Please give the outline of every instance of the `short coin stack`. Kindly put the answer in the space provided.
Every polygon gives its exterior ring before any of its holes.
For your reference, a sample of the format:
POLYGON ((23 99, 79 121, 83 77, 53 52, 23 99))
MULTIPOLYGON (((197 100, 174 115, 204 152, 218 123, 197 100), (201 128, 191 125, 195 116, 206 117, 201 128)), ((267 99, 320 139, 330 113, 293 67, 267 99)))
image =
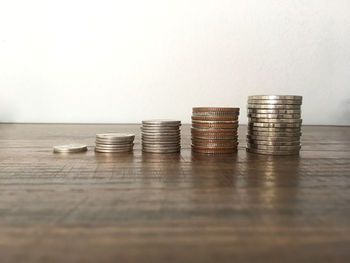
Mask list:
POLYGON ((134 143, 133 143, 135 136, 134 134, 118 133, 106 133, 104 134, 96 134, 96 143, 95 152, 111 153, 130 152, 134 149, 133 148, 134 143))
POLYGON ((141 127, 142 135, 142 149, 144 152, 155 153, 172 153, 179 152, 181 148, 181 138, 180 131, 181 121, 175 120, 146 120, 142 122, 142 129, 141 127))
POLYGON ((302 120, 301 117, 301 112, 302 96, 282 95, 257 95, 248 97, 248 123, 247 146, 247 151, 254 153, 274 155, 289 155, 298 154, 301 148, 300 141, 302 120))
POLYGON ((239 108, 224 107, 194 107, 192 113, 192 126, 191 131, 192 145, 192 150, 197 153, 216 154, 228 154, 237 152, 238 140, 237 134, 238 124, 239 108))

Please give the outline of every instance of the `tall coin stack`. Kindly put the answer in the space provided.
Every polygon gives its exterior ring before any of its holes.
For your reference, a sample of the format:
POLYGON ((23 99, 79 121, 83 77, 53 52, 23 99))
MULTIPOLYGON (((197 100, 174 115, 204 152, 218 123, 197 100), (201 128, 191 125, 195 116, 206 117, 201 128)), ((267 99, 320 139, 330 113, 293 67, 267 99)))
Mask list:
POLYGON ((133 150, 133 147, 134 143, 133 143, 135 136, 134 134, 118 133, 106 133, 104 134, 96 134, 96 142, 95 151, 98 152, 110 153, 125 152, 129 152, 133 150))
POLYGON ((252 153, 276 155, 291 155, 299 153, 301 146, 300 141, 302 120, 301 117, 301 112, 302 96, 292 96, 286 95, 282 96, 272 95, 257 95, 248 97, 248 123, 247 146, 247 151, 252 153))
POLYGON ((194 152, 210 154, 225 154, 234 153, 237 151, 238 141, 237 131, 238 127, 239 108, 207 107, 194 107, 192 113, 192 129, 191 127, 192 149, 194 152))
POLYGON ((179 152, 181 148, 181 138, 180 131, 181 121, 173 120, 147 120, 142 122, 142 129, 141 127, 142 135, 142 149, 144 152, 155 153, 172 153, 179 152))

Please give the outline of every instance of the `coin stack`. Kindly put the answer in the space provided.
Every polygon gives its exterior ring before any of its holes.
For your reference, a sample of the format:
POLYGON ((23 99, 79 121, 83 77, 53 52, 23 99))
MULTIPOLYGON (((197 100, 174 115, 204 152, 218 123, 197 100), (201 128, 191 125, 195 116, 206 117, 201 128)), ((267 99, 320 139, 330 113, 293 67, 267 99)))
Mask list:
POLYGON ((96 134, 96 145, 95 150, 96 152, 111 153, 129 152, 133 150, 133 147, 134 143, 133 143, 135 136, 134 134, 118 133, 107 133, 103 134, 96 134))
POLYGON ((144 152, 155 153, 172 153, 179 152, 181 148, 180 144, 181 140, 180 131, 181 121, 175 120, 146 120, 142 122, 142 129, 141 127, 142 135, 142 148, 144 152))
POLYGON ((298 154, 301 148, 300 141, 302 120, 301 117, 301 112, 302 96, 280 95, 257 95, 248 97, 248 123, 247 146, 247 151, 254 153, 274 155, 289 155, 298 154))
POLYGON ((191 130, 192 148, 194 152, 210 154, 218 154, 233 153, 237 151, 238 141, 237 131, 238 127, 239 108, 207 107, 194 107, 192 114, 192 126, 191 130))

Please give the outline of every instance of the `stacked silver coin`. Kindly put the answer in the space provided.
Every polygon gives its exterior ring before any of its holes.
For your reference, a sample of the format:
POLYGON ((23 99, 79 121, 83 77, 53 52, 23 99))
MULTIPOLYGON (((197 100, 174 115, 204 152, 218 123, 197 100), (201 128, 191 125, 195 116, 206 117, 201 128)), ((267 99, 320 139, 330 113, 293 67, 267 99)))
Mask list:
POLYGON ((191 147, 194 152, 208 154, 229 154, 237 152, 238 140, 237 132, 238 124, 239 108, 225 107, 193 107, 192 118, 191 139, 192 143, 191 147))
POLYGON ((253 153, 275 155, 291 155, 299 153, 301 146, 300 142, 302 121, 301 116, 301 112, 302 96, 282 95, 257 95, 248 97, 248 123, 247 146, 247 151, 253 153))
POLYGON ((147 121, 142 121, 142 125, 141 129, 142 133, 142 148, 144 152, 157 153, 170 153, 179 152, 181 148, 181 138, 180 131, 181 121, 173 120, 145 120, 147 121))
POLYGON ((133 143, 135 136, 134 134, 118 133, 107 133, 103 134, 96 134, 96 142, 95 151, 97 152, 112 153, 129 152, 133 150, 133 147, 134 143, 133 143))

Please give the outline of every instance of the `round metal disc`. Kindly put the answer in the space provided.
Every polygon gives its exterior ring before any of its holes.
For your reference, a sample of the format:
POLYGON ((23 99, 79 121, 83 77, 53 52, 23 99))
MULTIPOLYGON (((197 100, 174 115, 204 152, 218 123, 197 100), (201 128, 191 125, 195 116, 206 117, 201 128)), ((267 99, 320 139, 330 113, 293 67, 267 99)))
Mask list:
POLYGON ((155 119, 153 120, 146 120, 142 121, 142 124, 144 125, 165 126, 177 126, 181 125, 181 121, 176 120, 162 119, 155 119))
POLYGON ((250 122, 265 123, 302 123, 302 119, 279 119, 261 118, 248 118, 249 123, 250 122))
POLYGON ((287 146, 300 145, 300 141, 291 141, 287 142, 275 141, 260 141, 251 139, 247 139, 247 143, 255 144, 260 145, 280 146, 287 146))
POLYGON ((289 109, 291 110, 275 109, 249 109, 247 110, 248 114, 252 113, 253 114, 301 114, 301 110, 295 110, 289 109))
POLYGON ((221 122, 230 121, 238 121, 238 115, 234 117, 218 117, 202 116, 193 116, 191 117, 192 121, 212 121, 216 122, 217 121, 221 122))
POLYGON ((111 140, 121 141, 126 140, 130 140, 135 138, 135 134, 121 133, 105 133, 103 134, 96 134, 96 138, 100 139, 111 140))
POLYGON ((239 108, 227 107, 193 107, 192 110, 194 112, 232 112, 236 113, 239 112, 240 109, 239 108))
POLYGON ((301 106, 299 105, 287 105, 267 104, 250 104, 250 102, 247 106, 248 109, 275 109, 292 110, 300 110, 301 106))
POLYGON ((289 151, 273 151, 263 150, 247 148, 247 152, 260 154, 269 155, 298 155, 300 151, 301 150, 289 151))
POLYGON ((270 100, 260 99, 262 100, 254 99, 248 99, 248 103, 251 104, 267 104, 271 105, 271 104, 288 105, 301 105, 302 103, 302 101, 300 100, 274 100, 268 99, 270 100))
POLYGON ((278 136, 272 137, 261 136, 251 135, 247 135, 247 139, 251 141, 255 140, 268 141, 281 141, 279 142, 286 141, 288 142, 293 141, 298 141, 300 140, 300 136, 292 137, 276 137, 278 136))
POLYGON ((256 149, 272 151, 293 151, 300 150, 301 146, 300 145, 282 146, 278 146, 274 145, 274 146, 269 145, 265 145, 257 144, 247 143, 247 147, 251 149, 256 149))
POLYGON ((300 136, 303 134, 300 132, 293 132, 295 133, 289 132, 266 132, 252 131, 248 130, 248 135, 263 136, 271 137, 269 136, 278 137, 282 137, 284 136, 289 137, 287 136, 295 137, 300 136))
POLYGON ((262 100, 260 99, 273 100, 302 100, 302 96, 294 95, 251 95, 253 96, 248 96, 248 99, 255 99, 262 100))
POLYGON ((299 114, 262 114, 248 113, 247 117, 248 116, 250 118, 260 118, 277 119, 300 119, 301 117, 301 115, 299 114))
POLYGON ((58 153, 71 153, 84 152, 88 150, 87 145, 81 144, 67 144, 69 145, 65 145, 55 146, 53 148, 53 152, 58 153))
POLYGON ((248 131, 252 131, 267 132, 282 132, 297 133, 301 132, 301 127, 292 128, 282 127, 264 127, 248 126, 248 131))
POLYGON ((277 123, 259 122, 252 122, 247 124, 249 125, 248 126, 264 127, 271 128, 300 128, 302 124, 300 123, 277 123))

